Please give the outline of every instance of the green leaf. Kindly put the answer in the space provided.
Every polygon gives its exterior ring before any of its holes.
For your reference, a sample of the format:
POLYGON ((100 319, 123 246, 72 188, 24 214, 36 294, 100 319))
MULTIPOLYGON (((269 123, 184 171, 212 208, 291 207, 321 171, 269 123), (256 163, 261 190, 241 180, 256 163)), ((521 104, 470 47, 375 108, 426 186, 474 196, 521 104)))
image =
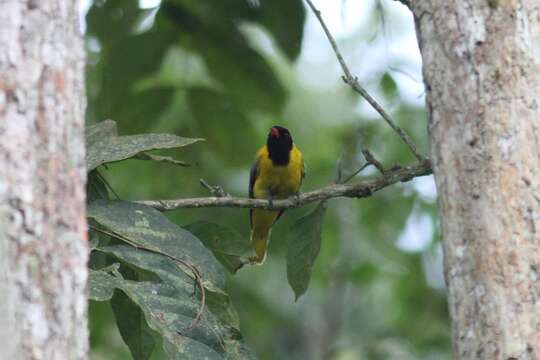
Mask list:
MULTIPOLYGON (((142 270, 154 272, 162 281, 172 286, 181 293, 185 298, 193 298, 193 292, 196 288, 195 280, 182 271, 177 262, 158 254, 142 250, 138 250, 130 246, 121 245, 101 247, 99 250, 112 255, 130 265, 142 270)), ((209 310, 219 318, 224 324, 239 329, 239 324, 238 314, 232 306, 229 296, 222 291, 217 291, 214 289, 207 289, 206 294, 206 300, 209 310)))
MULTIPOLYGON (((170 358, 187 359, 197 359, 207 357, 211 359, 223 359, 218 353, 226 351, 222 348, 221 341, 227 334, 227 330, 219 325, 214 317, 206 311, 197 326, 189 331, 189 327, 198 310, 199 306, 194 297, 188 296, 178 293, 176 289, 168 285, 148 282, 139 282, 121 279, 101 271, 91 271, 91 278, 98 282, 106 279, 109 291, 111 284, 115 288, 121 290, 142 313, 149 328, 153 330, 163 337, 164 348, 170 358)), ((105 299, 101 297, 96 300, 105 299)))
POLYGON ((226 349, 225 360, 256 360, 257 358, 253 352, 247 347, 245 343, 240 341, 234 340, 225 340, 225 347, 226 349))
MULTIPOLYGON (((193 265, 200 271, 204 285, 210 289, 218 291, 225 287, 225 275, 221 266, 209 250, 205 248, 195 236, 170 221, 160 212, 150 207, 123 201, 103 201, 99 200, 89 205, 87 212, 87 216, 112 232, 140 247, 159 252, 193 265)), ((184 268, 184 272, 192 277, 190 269, 184 268)))
MULTIPOLYGON (((109 299, 115 289, 121 290, 127 297, 121 298, 115 306, 136 306, 142 313, 144 319, 132 315, 134 307, 121 316, 133 316, 131 323, 132 329, 124 329, 124 333, 129 332, 130 339, 125 341, 133 341, 139 336, 137 332, 140 321, 145 321, 149 328, 146 335, 151 336, 150 329, 163 337, 163 348, 169 359, 236 359, 240 360, 255 359, 250 351, 240 339, 237 331, 221 324, 216 317, 205 309, 200 321, 197 325, 192 328, 190 326, 200 306, 198 297, 164 283, 141 282, 126 280, 109 274, 102 270, 96 271, 90 270, 90 283, 93 287, 101 289, 100 296, 93 298, 101 301, 109 299)), ((120 326, 130 326, 130 320, 122 318, 120 326)), ((144 252, 153 256, 159 256, 163 259, 168 259, 160 255, 144 252)), ((148 353, 148 349, 144 347, 143 352, 148 353)), ((115 292, 113 301, 119 293, 115 292)))
MULTIPOLYGON (((169 86, 157 86, 143 89, 130 91, 129 93, 122 93, 121 95, 111 94, 107 97, 103 93, 99 98, 100 103, 93 106, 104 111, 96 116, 115 118, 121 125, 130 124, 124 127, 129 130, 131 134, 151 132, 153 127, 159 120, 161 115, 166 111, 173 100, 176 93, 176 89, 169 86)), ((125 81, 119 80, 125 86, 118 91, 126 91, 126 87, 125 81)))
POLYGON ((306 16, 305 8, 301 0, 273 0, 271 1, 261 1, 259 10, 260 14, 260 18, 259 22, 268 29, 275 39, 278 44, 290 60, 295 60, 300 53, 302 44, 304 24, 306 16))
POLYGON ((239 316, 232 303, 229 295, 223 292, 207 291, 206 294, 206 302, 209 310, 225 325, 231 328, 236 330, 240 329, 240 323, 239 316))
POLYGON ((126 245, 116 245, 100 247, 99 251, 113 255, 120 260, 136 268, 152 272, 160 278, 164 282, 173 287, 184 295, 190 297, 195 287, 194 280, 184 272, 178 263, 162 255, 139 249, 126 245))
POLYGON ((86 147, 90 147, 97 141, 106 137, 117 136, 118 132, 116 122, 112 120, 105 120, 96 124, 87 126, 85 129, 85 137, 86 147))
POLYGON ((210 89, 211 88, 196 86, 188 88, 187 99, 192 113, 196 121, 198 132, 210 142, 218 154, 225 154, 229 151, 231 144, 235 144, 236 155, 232 158, 228 157, 226 161, 231 161, 243 166, 247 163, 251 162, 253 148, 260 144, 253 142, 257 137, 253 126, 253 122, 249 120, 235 102, 231 100, 227 94, 210 89), (231 133, 230 129, 230 124, 235 124, 236 131, 231 133), (242 137, 243 141, 239 142, 238 139, 242 137))
POLYGON ((386 97, 395 97, 397 94, 397 85, 395 81, 392 76, 388 73, 385 73, 381 78, 380 82, 380 86, 382 90, 386 97))
POLYGON ((214 5, 204 4, 196 5, 192 2, 176 1, 172 2, 168 1, 162 4, 159 14, 182 32, 184 36, 182 45, 195 52, 199 53, 212 77, 220 82, 226 92, 241 108, 278 114, 284 105, 286 98, 286 91, 270 66, 263 56, 253 49, 234 21, 230 21, 227 15, 216 18, 211 10, 214 5))
POLYGON ((142 152, 159 149, 170 149, 183 147, 204 140, 195 138, 185 138, 170 134, 145 134, 141 135, 137 135, 113 137, 108 137, 100 139, 93 143, 87 150, 87 170, 90 171, 103 164, 124 160, 133 157, 142 152))
POLYGON ((98 170, 93 170, 89 172, 87 182, 87 202, 90 203, 96 200, 101 199, 105 199, 105 200, 109 199, 109 195, 106 183, 105 182, 98 170))
POLYGON ((134 28, 138 20, 144 11, 139 8, 138 3, 131 0, 105 0, 103 1, 95 2, 88 12, 86 18, 88 35, 96 36, 101 39, 105 39, 111 47, 119 40, 133 33, 134 28))
POLYGON ((89 272, 89 296, 90 300, 100 301, 104 301, 109 300, 112 298, 114 291, 120 284, 120 280, 113 276, 102 270, 98 271, 90 269, 89 272))
POLYGON ((192 164, 182 161, 178 160, 168 156, 161 156, 145 153, 141 153, 135 156, 135 158, 139 160, 146 160, 159 162, 163 162, 184 167, 190 167, 191 165, 192 164))
POLYGON ((151 329, 147 325, 144 314, 138 306, 124 293, 117 290, 111 300, 111 305, 121 337, 128 346, 132 355, 134 360, 145 360, 149 359, 155 347, 155 343, 151 329))
POLYGON ((295 294, 296 300, 306 292, 310 281, 312 268, 320 250, 321 242, 321 234, 323 217, 326 207, 326 202, 321 202, 314 211, 296 221, 291 229, 288 241, 287 258, 287 275, 288 281, 295 294))
POLYGON ((239 31, 234 40, 228 38, 222 39, 216 39, 215 43, 209 46, 205 44, 198 49, 201 53, 212 76, 221 82, 230 96, 242 107, 246 109, 260 110, 272 114, 279 114, 285 103, 287 93, 269 65, 260 54, 246 45, 247 41, 239 31), (238 66, 241 58, 242 66, 238 66), (222 51, 227 47, 227 52, 222 51))
POLYGON ((217 224, 204 221, 200 221, 188 225, 183 228, 195 235, 209 249, 213 252, 215 256, 229 272, 234 273, 243 263, 241 259, 251 251, 248 239, 233 229, 217 224))

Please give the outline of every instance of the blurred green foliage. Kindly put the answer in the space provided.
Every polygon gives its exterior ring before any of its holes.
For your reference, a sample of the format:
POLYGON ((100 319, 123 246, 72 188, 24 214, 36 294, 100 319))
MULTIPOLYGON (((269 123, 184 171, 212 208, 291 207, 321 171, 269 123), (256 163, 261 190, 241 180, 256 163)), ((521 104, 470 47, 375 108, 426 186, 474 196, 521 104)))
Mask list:
MULTIPOLYGON (((224 187, 228 193, 247 196, 248 171, 256 149, 263 144, 268 127, 276 123, 288 127, 305 156, 308 172, 302 189, 314 189, 335 180, 338 161, 346 177, 362 164, 361 147, 369 147, 386 166, 415 161, 404 146, 377 116, 364 111, 364 102, 343 85, 339 77, 326 81, 336 62, 318 63, 304 57, 306 12, 301 1, 193 0, 164 0, 156 8, 142 9, 136 0, 95 0, 86 16, 88 120, 91 124, 109 118, 118 122, 120 134, 163 132, 207 140, 180 150, 162 150, 162 154, 194 164, 188 168, 158 162, 133 160, 109 165, 103 174, 121 199, 151 199, 207 196, 207 191, 199 185, 199 178, 224 187)), ((311 284, 305 295, 297 302, 287 282, 286 264, 287 238, 294 221, 314 210, 314 206, 288 211, 274 227, 267 262, 260 267, 244 267, 235 275, 228 275, 232 302, 239 314, 242 334, 261 360, 310 359, 449 359, 451 355, 447 309, 440 276, 440 254, 435 196, 430 191, 429 177, 394 186, 363 200, 336 199, 329 202, 324 221, 320 252, 311 273, 311 284), (406 233, 428 238, 428 243, 415 248, 400 245, 406 233), (419 226, 415 218, 426 218, 431 226, 419 226)), ((382 66, 362 81, 411 135, 423 153, 427 153, 425 110, 404 100, 394 72, 382 66)), ((92 359, 130 359, 129 351, 121 340, 109 305, 91 302, 90 312, 92 359)), ((166 215, 179 226, 204 221, 226 225, 248 240, 248 215, 245 209, 212 208, 175 211, 166 215)), ((372 31, 380 27, 381 7, 373 7, 372 12, 358 15, 370 17, 369 28, 356 31, 347 42, 369 46, 385 33, 372 31)), ((376 173, 369 168, 352 181, 376 173)), ((157 349, 151 359, 164 359, 163 352, 157 349)))

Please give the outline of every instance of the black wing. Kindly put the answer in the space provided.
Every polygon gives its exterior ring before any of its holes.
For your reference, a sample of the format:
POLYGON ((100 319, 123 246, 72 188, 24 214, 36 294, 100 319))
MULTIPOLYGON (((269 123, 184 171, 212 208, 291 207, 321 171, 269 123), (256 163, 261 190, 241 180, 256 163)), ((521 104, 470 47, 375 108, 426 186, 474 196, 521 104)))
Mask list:
MULTIPOLYGON (((254 198, 254 185, 257 178, 259 174, 259 161, 257 160, 252 166, 250 171, 249 186, 249 198, 254 198)), ((250 216, 250 224, 251 228, 253 226, 252 221, 252 214, 253 210, 251 208, 249 212, 250 216)))

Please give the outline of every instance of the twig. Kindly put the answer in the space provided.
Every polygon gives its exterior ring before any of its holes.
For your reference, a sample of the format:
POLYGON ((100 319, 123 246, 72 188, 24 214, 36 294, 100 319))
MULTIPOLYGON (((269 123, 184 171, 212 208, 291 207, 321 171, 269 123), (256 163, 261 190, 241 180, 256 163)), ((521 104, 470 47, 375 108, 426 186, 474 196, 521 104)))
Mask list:
MULTIPOLYGON (((189 331, 195 327, 201 320, 205 308, 206 296, 204 287, 201 275, 197 267, 181 259, 175 257, 169 254, 165 253, 158 249, 153 249, 149 248, 139 245, 135 242, 125 237, 110 231, 105 230, 95 226, 89 224, 89 228, 93 230, 115 238, 124 242, 139 250, 144 250, 164 256, 185 266, 193 273, 194 279, 201 292, 201 303, 198 310, 196 315, 192 321, 190 325, 185 331, 189 331)), ((101 251, 99 248, 96 250, 101 251)))
POLYGON ((417 150, 416 146, 414 143, 401 127, 398 126, 375 99, 359 84, 357 77, 352 75, 339 49, 335 40, 331 34, 322 17, 320 12, 314 5, 311 0, 306 0, 307 3, 316 16, 324 31, 332 47, 341 66, 344 76, 342 77, 343 81, 362 96, 380 115, 397 134, 400 138, 409 148, 419 162, 423 162, 425 159, 417 150))
POLYGON ((303 193, 298 196, 283 200, 274 200, 270 203, 268 200, 231 197, 206 197, 169 200, 158 200, 134 201, 137 203, 155 208, 161 211, 167 211, 184 208, 223 207, 248 208, 261 208, 274 210, 296 208, 316 201, 327 200, 332 198, 341 197, 360 198, 367 197, 384 188, 399 182, 406 182, 420 176, 430 175, 432 172, 430 160, 424 160, 423 162, 410 166, 387 170, 383 175, 373 179, 363 181, 353 184, 333 184, 317 190, 303 193))
POLYGON ((207 189, 210 193, 216 197, 230 197, 230 195, 226 193, 222 187, 218 185, 214 186, 211 185, 207 183, 204 179, 200 178, 199 181, 201 185, 207 189))
POLYGON ((369 149, 365 148, 366 149, 362 149, 362 153, 369 164, 371 164, 376 167, 379 172, 383 175, 387 172, 386 171, 383 165, 376 159, 369 149))
POLYGON ((352 179, 362 171, 369 166, 372 165, 371 163, 367 162, 360 167, 360 168, 355 171, 344 180, 339 182, 339 183, 343 184, 348 182, 352 179))

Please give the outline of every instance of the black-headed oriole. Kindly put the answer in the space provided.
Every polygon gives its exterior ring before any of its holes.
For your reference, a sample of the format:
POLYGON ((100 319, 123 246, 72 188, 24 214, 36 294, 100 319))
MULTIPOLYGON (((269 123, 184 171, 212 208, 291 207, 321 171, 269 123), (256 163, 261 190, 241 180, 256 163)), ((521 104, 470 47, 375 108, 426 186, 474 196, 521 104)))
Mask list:
MULTIPOLYGON (((255 162, 250 170, 249 197, 260 199, 285 199, 292 195, 298 194, 305 171, 302 153, 295 145, 290 133, 286 128, 279 126, 273 126, 268 134, 267 143, 257 153, 255 162)), ((268 240, 272 226, 282 214, 284 210, 278 211, 272 211, 260 209, 250 209, 251 236, 250 243, 254 251, 255 255, 248 260, 252 264, 263 264, 266 254, 268 240)))

